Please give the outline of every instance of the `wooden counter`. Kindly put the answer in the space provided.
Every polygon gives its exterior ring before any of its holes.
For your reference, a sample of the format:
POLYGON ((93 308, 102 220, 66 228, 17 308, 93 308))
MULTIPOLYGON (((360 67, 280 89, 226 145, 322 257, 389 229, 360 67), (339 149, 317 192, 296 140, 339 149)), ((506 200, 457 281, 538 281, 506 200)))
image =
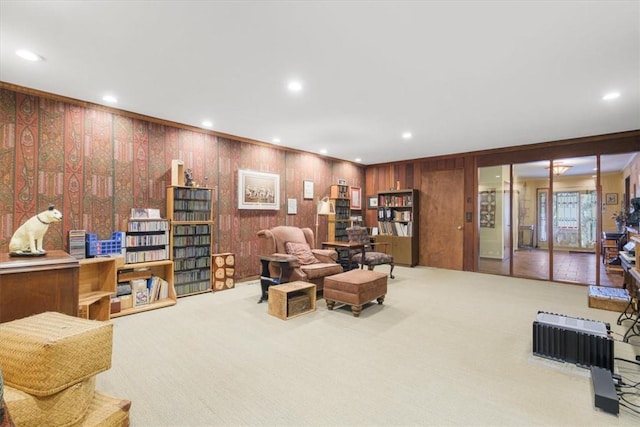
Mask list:
POLYGON ((12 257, 7 253, 0 253, 0 323, 48 311, 55 311, 74 316, 78 315, 78 296, 79 262, 64 251, 58 250, 50 250, 46 255, 39 257, 12 257))

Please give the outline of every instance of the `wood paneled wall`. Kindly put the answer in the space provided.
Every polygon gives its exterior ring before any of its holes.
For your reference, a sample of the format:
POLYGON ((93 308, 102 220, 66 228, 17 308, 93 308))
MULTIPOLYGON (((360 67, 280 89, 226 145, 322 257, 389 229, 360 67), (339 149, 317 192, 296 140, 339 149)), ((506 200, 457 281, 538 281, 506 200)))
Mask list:
MULTIPOLYGON (((452 155, 375 165, 366 168, 366 196, 374 195, 379 191, 384 191, 394 188, 416 188, 422 193, 426 191, 421 186, 421 173, 427 170, 441 170, 464 169, 464 211, 461 215, 471 214, 471 221, 465 221, 464 230, 464 242, 463 269, 469 271, 477 271, 478 226, 477 219, 477 168, 479 167, 518 163, 602 154, 632 153, 640 151, 640 130, 556 141, 452 155)), ((366 215, 367 226, 375 226, 377 222, 376 210, 367 210, 366 215)))

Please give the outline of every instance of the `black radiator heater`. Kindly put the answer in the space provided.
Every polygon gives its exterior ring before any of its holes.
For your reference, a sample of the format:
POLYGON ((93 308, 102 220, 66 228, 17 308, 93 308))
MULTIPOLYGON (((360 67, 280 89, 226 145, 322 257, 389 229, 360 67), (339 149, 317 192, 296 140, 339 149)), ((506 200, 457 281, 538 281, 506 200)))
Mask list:
POLYGON ((594 366, 607 369, 612 372, 614 367, 614 341, 611 336, 609 323, 572 317, 539 311, 537 314, 536 319, 533 323, 533 354, 555 360, 563 361, 587 368, 594 366))

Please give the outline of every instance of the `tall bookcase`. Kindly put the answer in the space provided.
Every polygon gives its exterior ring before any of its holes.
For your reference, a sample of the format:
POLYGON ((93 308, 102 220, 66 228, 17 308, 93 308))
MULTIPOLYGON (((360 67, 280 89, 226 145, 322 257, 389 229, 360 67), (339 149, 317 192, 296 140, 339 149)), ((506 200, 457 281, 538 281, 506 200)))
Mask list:
POLYGON ((174 265, 174 283, 176 294, 180 297, 207 292, 211 291, 211 270, 213 235, 213 227, 212 190, 208 188, 180 186, 172 186, 167 188, 167 214, 171 222, 170 252, 174 265))
POLYGON ((419 191, 414 189, 406 189, 402 190, 378 192, 378 236, 375 241, 388 243, 395 263, 413 267, 419 263, 419 191))
POLYGON ((332 214, 329 215, 328 220, 328 241, 347 241, 348 237, 346 232, 346 228, 349 227, 351 220, 349 186, 345 185, 331 185, 330 190, 330 202, 332 206, 332 214))

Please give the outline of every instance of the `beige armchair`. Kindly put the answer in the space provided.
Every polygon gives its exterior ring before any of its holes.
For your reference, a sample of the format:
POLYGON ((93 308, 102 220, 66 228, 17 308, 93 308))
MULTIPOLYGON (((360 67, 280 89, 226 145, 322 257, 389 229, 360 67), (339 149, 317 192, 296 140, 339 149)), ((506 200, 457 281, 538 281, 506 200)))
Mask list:
MULTIPOLYGON (((337 263, 337 251, 326 249, 315 249, 315 243, 313 231, 309 228, 302 228, 290 226, 276 226, 276 227, 259 231, 257 235, 263 239, 262 255, 285 254, 297 256, 298 261, 291 264, 292 273, 289 281, 307 281, 315 284, 318 291, 322 290, 324 277, 344 272, 342 266, 337 263)), ((273 278, 279 276, 279 268, 276 263, 271 263, 269 268, 273 278)))

